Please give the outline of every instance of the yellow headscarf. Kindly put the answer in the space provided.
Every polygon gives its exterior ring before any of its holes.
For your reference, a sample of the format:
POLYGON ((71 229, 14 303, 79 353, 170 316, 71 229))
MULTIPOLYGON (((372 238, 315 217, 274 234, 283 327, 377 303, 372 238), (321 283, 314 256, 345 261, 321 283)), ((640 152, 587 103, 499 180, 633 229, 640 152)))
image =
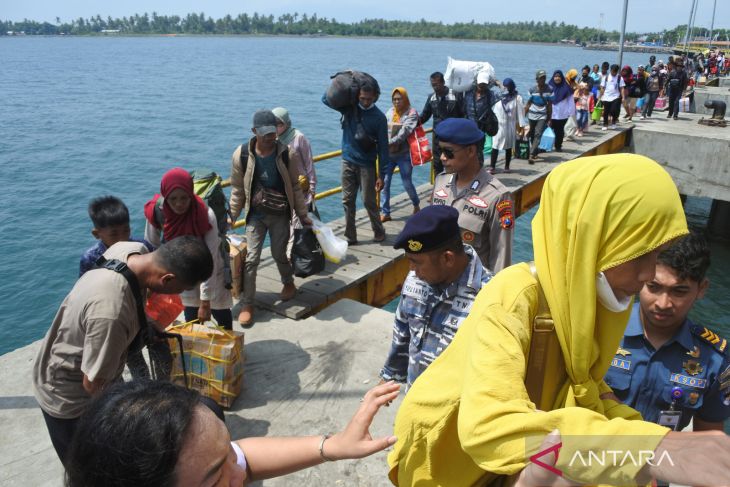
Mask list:
POLYGON ((406 89, 402 87, 397 87, 392 90, 391 96, 391 100, 395 94, 398 93, 402 96, 404 104, 402 113, 397 111, 394 106, 394 110, 392 122, 397 124, 400 120, 401 116, 407 112, 410 108, 410 102, 408 94, 406 89))
POLYGON ((578 75, 578 71, 574 68, 569 70, 566 74, 566 79, 570 85, 571 84, 572 84, 577 77, 578 75))
POLYGON ((585 158, 562 164, 551 172, 543 189, 539 209, 532 223, 534 255, 538 275, 550 308, 563 354, 569 380, 557 399, 555 407, 580 406, 603 413, 607 404, 601 401, 598 395, 609 390, 602 381, 622 337, 630 312, 612 313, 596 302, 596 274, 652 251, 663 244, 688 232, 685 217, 677 189, 668 173, 656 163, 643 156, 627 154, 617 154, 585 158))

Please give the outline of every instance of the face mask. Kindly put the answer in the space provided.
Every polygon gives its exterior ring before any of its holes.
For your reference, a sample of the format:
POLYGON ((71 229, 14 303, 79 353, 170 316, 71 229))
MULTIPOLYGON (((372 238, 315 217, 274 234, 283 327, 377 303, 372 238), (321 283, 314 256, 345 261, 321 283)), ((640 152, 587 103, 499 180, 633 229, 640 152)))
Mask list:
POLYGON ((375 105, 374 103, 368 107, 367 108, 362 105, 363 104, 358 103, 359 108, 363 110, 367 111, 373 108, 375 105))
POLYGON ((624 300, 620 301, 616 298, 615 294, 610 285, 603 272, 601 272, 597 275, 596 282, 596 287, 597 297, 600 303, 607 309, 612 312, 617 313, 624 311, 628 308, 631 302, 631 296, 626 297, 624 300))

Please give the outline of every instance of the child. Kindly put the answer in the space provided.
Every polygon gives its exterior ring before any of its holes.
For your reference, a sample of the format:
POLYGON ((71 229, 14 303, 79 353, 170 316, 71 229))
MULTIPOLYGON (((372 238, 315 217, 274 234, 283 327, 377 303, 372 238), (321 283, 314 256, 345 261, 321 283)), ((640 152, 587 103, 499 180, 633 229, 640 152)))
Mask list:
POLYGON ((589 113, 592 112, 594 103, 593 97, 588 88, 587 83, 579 83, 578 87, 575 92, 574 97, 576 101, 577 119, 577 136, 582 137, 588 128, 589 113))
MULTIPOLYGON (((91 232, 94 237, 99 240, 96 244, 84 252, 80 260, 80 266, 79 277, 89 270, 95 267, 95 263, 106 250, 117 242, 130 240, 130 224, 128 208, 120 199, 113 196, 104 196, 95 198, 89 203, 88 212, 94 226, 91 232)), ((144 242, 150 250, 150 246, 144 242)))

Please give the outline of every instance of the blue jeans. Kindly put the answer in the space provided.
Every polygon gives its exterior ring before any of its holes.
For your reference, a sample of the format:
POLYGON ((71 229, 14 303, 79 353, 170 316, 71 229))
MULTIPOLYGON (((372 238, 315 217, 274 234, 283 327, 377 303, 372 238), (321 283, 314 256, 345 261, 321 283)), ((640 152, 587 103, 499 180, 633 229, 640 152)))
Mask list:
POLYGON ((588 124, 588 116, 589 112, 586 110, 577 110, 577 125, 580 130, 584 130, 587 128, 588 124))
POLYGON ((420 202, 419 198, 412 180, 412 166, 409 151, 402 154, 391 155, 389 163, 386 168, 385 174, 383 178, 384 184, 382 206, 382 211, 384 215, 390 215, 390 190, 393 175, 396 165, 399 167, 403 185, 411 200, 414 206, 419 206, 420 202))

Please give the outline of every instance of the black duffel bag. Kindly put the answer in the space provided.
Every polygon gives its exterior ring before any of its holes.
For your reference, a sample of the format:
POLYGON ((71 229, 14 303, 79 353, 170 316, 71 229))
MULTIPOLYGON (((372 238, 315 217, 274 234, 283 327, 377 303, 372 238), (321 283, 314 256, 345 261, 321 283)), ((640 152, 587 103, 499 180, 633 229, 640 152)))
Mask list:
POLYGON ((331 76, 332 81, 326 92, 326 98, 327 102, 331 108, 338 110, 357 105, 359 92, 360 88, 365 85, 372 87, 376 95, 376 101, 380 94, 380 88, 376 79, 367 73, 352 70, 339 72, 331 76))
POLYGON ((324 254, 314 233, 311 228, 294 229, 294 239, 291 254, 291 259, 294 270, 294 275, 298 277, 308 277, 320 273, 325 268, 325 259, 324 254))

